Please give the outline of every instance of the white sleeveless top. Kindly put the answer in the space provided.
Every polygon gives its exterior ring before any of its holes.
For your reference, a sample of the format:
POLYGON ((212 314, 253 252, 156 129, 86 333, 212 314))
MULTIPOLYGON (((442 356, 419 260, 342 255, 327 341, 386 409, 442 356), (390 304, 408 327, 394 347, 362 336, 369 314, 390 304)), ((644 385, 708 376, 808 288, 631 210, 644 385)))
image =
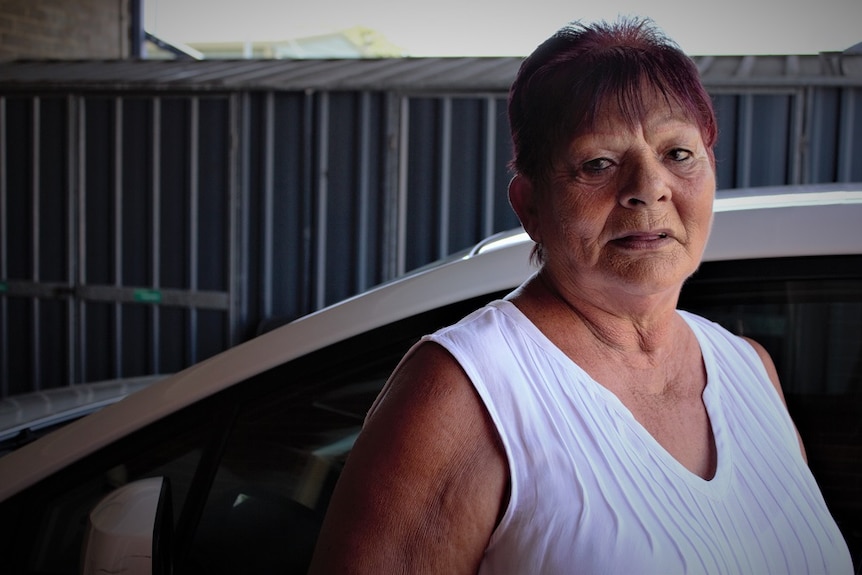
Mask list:
POLYGON ((680 312, 698 338, 709 381, 703 395, 715 438, 717 457, 716 475, 708 481, 690 472, 657 443, 613 393, 596 382, 558 348, 509 301, 497 301, 453 325, 423 339, 443 345, 463 367, 486 406, 504 444, 511 476, 510 503, 488 546, 480 574, 744 574, 751 575, 811 573, 835 575, 852 573, 849 551, 800 452, 795 429, 756 352, 748 343, 706 319, 680 312))

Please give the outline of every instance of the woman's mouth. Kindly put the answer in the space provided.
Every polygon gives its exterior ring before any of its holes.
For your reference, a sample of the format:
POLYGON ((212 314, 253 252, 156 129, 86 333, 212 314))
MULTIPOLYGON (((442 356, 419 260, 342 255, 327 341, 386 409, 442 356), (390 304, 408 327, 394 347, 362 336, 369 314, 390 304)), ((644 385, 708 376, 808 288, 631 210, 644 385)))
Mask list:
POLYGON ((615 239, 611 242, 620 247, 631 249, 655 249, 666 244, 669 239, 669 234, 666 232, 639 232, 622 236, 615 239))

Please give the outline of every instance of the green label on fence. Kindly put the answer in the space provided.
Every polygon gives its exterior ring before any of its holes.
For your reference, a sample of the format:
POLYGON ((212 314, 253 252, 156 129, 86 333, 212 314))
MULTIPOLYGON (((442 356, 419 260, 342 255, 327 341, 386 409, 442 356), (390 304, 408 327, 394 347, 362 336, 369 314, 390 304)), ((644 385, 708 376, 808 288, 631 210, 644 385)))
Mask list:
POLYGON ((6 282, 0 282, 0 293, 6 293, 8 288, 6 282))
POLYGON ((160 303, 162 299, 162 295, 160 291, 154 290, 139 289, 134 291, 134 301, 142 303, 160 303))

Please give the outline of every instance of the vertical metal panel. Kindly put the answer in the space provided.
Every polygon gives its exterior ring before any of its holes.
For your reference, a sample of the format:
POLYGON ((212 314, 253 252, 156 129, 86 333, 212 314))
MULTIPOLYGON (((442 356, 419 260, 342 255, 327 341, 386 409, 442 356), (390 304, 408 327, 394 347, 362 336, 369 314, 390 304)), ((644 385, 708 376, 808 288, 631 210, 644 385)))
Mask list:
POLYGON ((805 140, 803 136, 805 109, 802 92, 779 92, 713 93, 713 101, 719 124, 719 139, 715 151, 716 155, 718 188, 723 189, 737 187, 782 185, 792 183, 801 183, 805 176, 805 140))
POLYGON ((30 374, 31 361, 37 350, 31 347, 32 313, 32 298, 12 297, 8 299, 9 345, 8 349, 9 371, 9 383, 8 390, 11 395, 35 391, 35 386, 30 374))
MULTIPOLYGON (((156 227, 153 215, 153 192, 154 162, 153 131, 154 99, 131 96, 123 99, 120 136, 118 147, 121 151, 118 162, 122 169, 117 176, 119 237, 117 256, 119 261, 116 287, 154 288, 153 265, 153 231, 156 227)), ((125 377, 150 374, 154 369, 153 354, 153 306, 118 302, 118 324, 122 336, 117 342, 120 356, 119 375, 125 377)))
POLYGON ((450 149, 444 151, 444 160, 449 166, 447 175, 450 194, 446 207, 444 205, 441 219, 448 222, 446 229, 441 230, 441 235, 446 235, 446 249, 438 253, 439 258, 474 244, 485 236, 483 212, 488 201, 486 185, 486 176, 489 171, 485 164, 491 160, 486 153, 488 146, 484 140, 487 135, 486 119, 486 101, 480 97, 460 97, 452 99, 452 112, 448 120, 452 134, 450 149))
MULTIPOLYGON (((4 229, 7 246, 5 257, 5 268, 4 281, 29 282, 33 276, 33 237, 31 224, 33 211, 32 183, 33 171, 33 100, 24 96, 7 98, 5 102, 5 116, 2 128, 5 133, 6 142, 4 158, 6 193, 4 211, 4 229)), ((6 353, 8 380, 8 394, 21 393, 32 389, 31 371, 38 349, 33 346, 33 298, 4 296, 7 327, 6 353)))
POLYGON ((6 224, 5 228, 10 249, 6 253, 7 261, 7 279, 29 280, 32 276, 33 251, 31 221, 33 209, 31 192, 33 135, 32 125, 33 117, 33 100, 23 97, 15 97, 6 99, 6 115, 4 126, 7 136, 5 176, 8 193, 6 201, 6 224))
MULTIPOLYGON (((162 135, 161 97, 153 97, 152 102, 151 135, 151 163, 152 167, 151 182, 151 222, 152 220, 150 270, 152 287, 158 291, 161 287, 161 237, 161 204, 162 200, 161 183, 162 179, 161 170, 161 141, 162 135)), ((162 373, 162 368, 160 348, 161 318, 161 309, 155 305, 152 310, 152 316, 150 346, 151 359, 150 364, 150 373, 162 373)))
POLYGON ((318 134, 317 130, 318 126, 315 114, 315 95, 313 91, 308 91, 304 94, 302 106, 302 154, 301 191, 303 200, 302 207, 302 215, 304 226, 302 240, 302 269, 300 276, 303 280, 303 307, 310 310, 317 308, 315 284, 310 280, 314 275, 315 265, 320 265, 315 260, 314 242, 315 232, 315 203, 316 197, 314 161, 316 157, 315 144, 318 134))
POLYGON ((836 180, 844 182, 862 181, 862 134, 862 89, 846 87, 842 89, 841 122, 841 135, 836 180))
MULTIPOLYGON (((249 230, 249 286, 263 278, 268 287, 259 286, 257 291, 264 299, 269 289, 273 302, 258 309, 256 322, 271 322, 294 317, 351 294, 388 277, 383 270, 382 246, 392 240, 382 238, 381 227, 386 218, 387 166, 395 163, 385 159, 392 135, 388 119, 388 99, 382 94, 344 92, 331 94, 287 93, 274 96, 271 111, 265 114, 265 98, 249 97, 245 132, 249 139, 247 156, 257 160, 244 162, 243 182, 248 194, 248 208, 260 224, 249 230), (272 170, 272 184, 267 184, 269 165, 272 170)), ((250 293, 248 310, 253 318, 256 296, 250 293)))
MULTIPOLYGON (((160 221, 159 250, 158 254, 160 289, 189 289, 188 265, 190 206, 189 180, 190 120, 190 102, 188 98, 172 96, 162 98, 160 102, 159 145, 159 184, 160 197, 158 217, 160 221)), ((188 323, 185 310, 177 308, 161 307, 159 325, 160 333, 158 350, 161 371, 167 373, 178 371, 187 365, 188 351, 188 323)))
POLYGON ((78 146, 77 99, 71 95, 66 95, 66 112, 67 116, 65 141, 66 145, 66 184, 65 203, 67 211, 67 230, 65 235, 67 264, 66 269, 66 288, 70 295, 66 305, 67 327, 66 331, 68 364, 64 380, 66 385, 71 385, 75 383, 79 368, 77 351, 78 347, 77 333, 78 326, 77 302, 71 295, 76 284, 78 267, 77 258, 77 240, 79 233, 76 207, 77 181, 77 168, 78 146))
POLYGON ((440 258, 449 252, 450 204, 452 156, 452 99, 444 96, 441 100, 441 107, 438 119, 440 137, 438 159, 438 168, 440 175, 438 182, 439 189, 438 194, 439 205, 437 208, 438 214, 437 251, 432 255, 434 259, 440 258))
MULTIPOLYGON (((113 286, 118 287, 123 286, 124 227, 123 192, 123 182, 124 178, 123 167, 123 129, 124 125, 123 114, 123 99, 115 96, 114 100, 113 141, 114 170, 113 177, 113 257, 113 286)), ((113 353, 113 370, 112 377, 119 378, 123 372, 123 356, 122 351, 124 347, 123 312, 123 306, 117 301, 113 306, 113 340, 106 340, 105 344, 111 346, 113 353)))
POLYGON ((808 97, 807 111, 808 121, 808 141, 805 149, 806 157, 805 181, 815 183, 832 181, 835 175, 839 155, 840 125, 839 120, 840 98, 840 90, 832 88, 812 88, 807 91, 808 97))
POLYGON ((405 207, 404 236, 405 270, 417 267, 471 245, 489 233, 517 226, 517 219, 509 208, 506 195, 509 172, 507 164, 511 153, 503 98, 478 95, 410 98, 406 135, 407 150, 404 154, 406 165, 403 181, 407 202, 405 207))
POLYGON ((112 378, 114 373, 113 365, 114 357, 112 351, 113 333, 114 325, 113 321, 114 303, 85 301, 83 305, 86 320, 84 324, 84 338, 87 343, 84 370, 84 381, 98 381, 112 378))
POLYGON ((356 161, 358 140, 357 127, 358 110, 356 93, 321 93, 318 98, 319 108, 318 185, 317 258, 318 308, 343 298, 352 287, 358 265, 354 256, 356 247, 358 170, 356 161))
POLYGON ((359 291, 369 287, 369 270, 366 263, 373 259, 371 239, 372 232, 371 213, 372 206, 377 208, 377 203, 373 201, 370 189, 371 185, 371 150, 372 146, 371 125, 371 97, 368 92, 364 92, 359 95, 358 146, 358 164, 357 217, 358 221, 356 259, 357 268, 356 287, 359 291))
POLYGON ((229 251, 229 214, 231 197, 230 174, 231 153, 230 104, 229 99, 212 97, 199 99, 198 151, 196 163, 198 168, 197 185, 196 241, 197 245, 197 275, 195 289, 212 292, 227 292, 230 284, 228 269, 229 251))
POLYGON ((361 291, 392 277, 389 268, 388 256, 394 235, 390 235, 390 216, 393 212, 391 206, 396 188, 392 168, 395 164, 394 134, 397 134, 398 122, 391 117, 392 100, 386 93, 363 93, 362 122, 360 129, 363 152, 359 158, 360 180, 364 189, 363 194, 367 207, 361 214, 359 234, 364 237, 365 255, 356 254, 362 274, 357 277, 356 291, 361 291))
MULTIPOLYGON (((76 286, 83 285, 86 281, 86 196, 84 192, 86 176, 86 102, 82 99, 79 103, 77 110, 77 161, 76 184, 77 190, 76 213, 77 217, 76 256, 77 265, 75 281, 76 286)), ((85 336, 86 330, 86 308, 83 301, 77 300, 74 305, 77 321, 75 337, 78 343, 77 347, 75 380, 80 381, 86 381, 86 356, 88 345, 88 341, 85 336)))
POLYGON ((86 148, 83 152, 86 169, 81 192, 83 197, 85 224, 83 242, 86 258, 84 262, 85 272, 83 284, 113 285, 115 280, 115 231, 118 224, 113 205, 115 200, 116 140, 116 99, 95 96, 85 99, 86 111, 84 133, 86 148))
POLYGON ((786 184, 796 184, 804 182, 805 163, 806 127, 806 111, 805 107, 806 99, 804 91, 800 89, 791 97, 791 109, 789 121, 790 122, 789 147, 788 155, 790 163, 787 175, 786 184))
POLYGON ((439 257, 440 235, 440 208, 441 172, 441 131, 442 99, 426 98, 411 98, 406 139, 407 151, 405 182, 404 227, 404 271, 418 267, 439 257))
POLYGON ((809 143, 806 147, 807 157, 807 177, 804 181, 813 183, 862 181, 862 162, 858 161, 862 139, 862 102, 859 97, 862 92, 859 88, 841 87, 817 87, 807 89, 808 99, 807 103, 809 143))
POLYGON ((368 173, 367 194, 369 205, 368 218, 365 232, 368 236, 367 269, 364 282, 359 286, 363 290, 391 278, 391 265, 392 243, 396 235, 391 234, 394 212, 393 205, 397 191, 396 139, 399 127, 397 117, 393 113, 397 108, 397 99, 386 93, 376 92, 369 95, 370 107, 367 136, 368 144, 368 173))
POLYGON ((753 95, 748 94, 740 97, 739 113, 737 118, 738 124, 738 134, 739 138, 736 143, 736 163, 738 167, 734 183, 734 187, 746 187, 752 185, 751 173, 753 138, 753 122, 752 118, 753 108, 753 95))
POLYGON ((318 250, 319 256, 318 280, 322 297, 318 305, 330 304, 355 292, 361 264, 356 257, 361 244, 360 231, 360 212, 359 201, 362 185, 359 161, 362 138, 361 127, 361 94, 350 92, 339 93, 321 94, 319 100, 321 110, 320 139, 318 162, 322 176, 319 186, 319 222, 320 229, 318 250))
MULTIPOLYGON (((38 284, 40 281, 40 228, 39 224, 40 216, 40 203, 41 199, 39 182, 40 158, 39 136, 40 132, 40 97, 34 97, 32 102, 31 145, 31 174, 30 191, 32 200, 31 205, 31 237, 32 247, 31 258, 32 282, 38 284)), ((32 306, 32 329, 31 333, 33 353, 31 360, 31 371, 33 375, 34 389, 38 391, 42 388, 41 363, 40 358, 42 349, 41 340, 40 300, 33 297, 32 306)))
POLYGON ((755 94, 746 96, 746 135, 747 145, 745 149, 745 186, 762 186, 779 185, 789 183, 792 170, 793 132, 793 96, 788 94, 755 94))
POLYGON ((383 99, 376 95, 360 92, 339 92, 325 97, 328 111, 327 130, 321 129, 321 137, 326 141, 319 148, 326 157, 317 159, 327 174, 324 200, 322 224, 325 228, 325 303, 331 303, 354 294, 368 286, 369 281, 377 281, 381 276, 379 269, 380 235, 371 231, 380 225, 383 201, 385 197, 383 178, 384 169, 380 160, 380 150, 387 147, 383 99))
POLYGON ((242 192, 239 180, 241 172, 240 164, 241 108, 241 95, 234 93, 229 98, 227 155, 229 159, 226 170, 228 186, 227 245, 225 252, 228 259, 227 265, 229 301, 226 320, 228 324, 227 343, 228 348, 241 342, 240 299, 244 294, 243 284, 244 278, 239 272, 242 268, 241 260, 244 259, 238 249, 240 237, 240 224, 244 213, 242 192))
POLYGON ((264 139, 262 152, 263 158, 263 195, 261 217, 262 241, 261 248, 262 252, 261 287, 261 312, 264 317, 271 317, 273 310, 273 243, 274 233, 273 229, 274 219, 274 158, 275 124, 274 120, 275 112, 275 97, 273 92, 267 92, 264 98, 264 139))
POLYGON ((240 331, 247 337, 278 322, 297 317, 313 307, 308 297, 311 292, 317 298, 316 282, 307 274, 312 260, 309 250, 318 245, 311 232, 317 229, 316 221, 311 219, 312 192, 315 183, 309 162, 318 155, 310 146, 314 130, 306 124, 315 121, 313 114, 314 97, 310 94, 294 93, 250 94, 243 98, 241 168, 241 213, 247 214, 239 223, 237 232, 244 247, 237 265, 241 265, 245 278, 241 288, 246 292, 244 306, 238 313, 244 318, 240 331))
POLYGON ((401 210, 405 181, 402 176, 407 173, 401 168, 404 157, 404 146, 398 144, 408 141, 402 134, 406 129, 406 119, 403 114, 408 114, 407 99, 401 95, 385 92, 381 97, 382 110, 381 114, 384 124, 382 136, 384 144, 380 150, 381 160, 381 220, 378 232, 380 234, 381 248, 379 255, 380 261, 378 282, 397 276, 399 269, 403 269, 402 232, 400 225, 402 218, 401 210))
MULTIPOLYGON (((234 253, 242 285, 238 303, 239 308, 237 320, 245 327, 261 314, 266 296, 265 288, 261 286, 264 276, 263 269, 267 264, 262 247, 261 233, 265 234, 266 216, 261 213, 261 192, 263 188, 263 177, 260 173, 266 168, 260 166, 260 158, 266 158, 266 154, 260 151, 267 118, 261 116, 265 107, 263 97, 259 94, 246 94, 242 95, 240 115, 239 168, 241 210, 238 215, 238 238, 234 253), (261 222, 257 227, 254 222, 261 222)), ((248 337, 255 332, 247 329, 241 332, 241 337, 248 337)))
POLYGON ((316 217, 313 236, 314 240, 315 266, 314 286, 315 294, 314 302, 315 308, 322 308, 327 302, 326 278, 327 264, 327 235, 326 231, 328 200, 328 183, 329 157, 328 153, 329 135, 329 93, 321 93, 318 99, 318 106, 316 120, 316 131, 319 143, 315 146, 317 163, 314 180, 316 217))
POLYGON ((397 215, 395 224, 397 241, 395 253, 395 275, 401 275, 407 270, 407 216, 408 188, 410 184, 408 177, 409 153, 411 148, 410 133, 410 127, 412 119, 410 101, 407 97, 400 99, 399 153, 398 157, 396 209, 397 215))
POLYGON ((737 119, 738 113, 739 97, 734 94, 713 94, 712 98, 718 125, 718 140, 714 149, 716 168, 717 189, 733 188, 736 184, 737 164, 738 156, 736 152, 739 126, 737 119))
MULTIPOLYGON (((192 96, 190 110, 188 167, 189 179, 189 200, 190 208, 188 214, 188 251, 186 255, 189 275, 189 281, 188 288, 193 292, 198 290, 198 249, 199 177, 199 99, 192 96)), ((191 364, 197 362, 197 311, 194 307, 188 310, 188 354, 186 358, 186 363, 191 364)))
POLYGON ((71 279, 69 261, 70 231, 70 173, 67 148, 69 140, 69 104, 66 98, 51 96, 39 97, 38 127, 33 131, 37 142, 34 152, 38 161, 34 163, 38 185, 34 189, 34 202, 39 205, 34 211, 34 230, 38 230, 34 281, 53 286, 57 298, 38 297, 38 353, 39 358, 50 357, 51 361, 40 361, 37 372, 39 385, 43 387, 68 385, 70 368, 69 324, 71 319, 69 309, 71 298, 67 296, 71 279))
POLYGON ((488 236, 494 232, 494 219, 499 192, 498 188, 499 184, 496 177, 496 171, 497 126, 496 118, 497 112, 497 100, 492 97, 485 98, 484 115, 485 132, 484 137, 483 206, 484 216, 482 220, 482 236, 488 236))
POLYGON ((494 97, 496 104, 493 120, 496 124, 496 135, 494 151, 494 183, 492 192, 495 196, 493 220, 494 224, 492 231, 497 232, 512 229, 520 224, 508 201, 508 184, 513 174, 509 167, 513 154, 509 130, 507 111, 507 101, 505 97, 494 97))
POLYGON ((159 272, 162 288, 188 289, 190 285, 187 254, 189 249, 190 193, 189 171, 190 157, 189 127, 191 122, 190 101, 184 98, 174 97, 164 97, 161 102, 159 159, 160 163, 160 187, 161 197, 159 217, 161 222, 160 229, 161 234, 159 259, 161 264, 159 272))
POLYGON ((38 370, 34 374, 34 388, 45 389, 64 386, 68 377, 69 362, 66 355, 67 349, 66 330, 68 303, 60 299, 50 298, 39 298, 34 301, 38 304, 37 325, 39 345, 36 349, 40 364, 38 370))
POLYGON ((8 337, 9 333, 8 316, 8 304, 5 295, 8 290, 7 282, 8 276, 7 264, 8 228, 7 193, 8 195, 6 152, 7 140, 6 131, 7 127, 6 106, 6 97, 0 94, 0 283, 0 325, 0 397, 6 397, 9 393, 9 352, 8 337))
MULTIPOLYGON (((82 229, 82 270, 81 285, 114 286, 116 279, 117 230, 120 225, 116 218, 116 174, 119 167, 117 163, 117 123, 119 114, 117 98, 94 96, 85 98, 85 111, 83 131, 85 147, 82 152, 85 169, 82 175, 81 199, 83 221, 82 229)), ((82 310, 84 339, 87 343, 82 362, 83 376, 87 381, 108 379, 116 376, 118 372, 116 348, 117 330, 115 305, 107 302, 85 302, 82 310)))
MULTIPOLYGON (((250 308, 250 327, 260 327, 261 322, 284 321, 302 315, 313 307, 311 296, 317 297, 316 283, 311 274, 316 223, 313 218, 314 186, 312 159, 316 156, 314 144, 314 95, 299 93, 273 94, 271 115, 266 121, 272 128, 271 151, 260 151, 257 155, 271 157, 272 183, 271 203, 248 205, 254 221, 271 221, 271 238, 255 235, 255 247, 249 253, 263 253, 262 258, 256 258, 248 265, 253 267, 259 259, 271 270, 267 278, 268 286, 259 289, 271 292, 271 307, 256 313, 250 308)), ((268 138, 255 139, 261 149, 266 147, 268 138)))
POLYGON ((117 161, 119 168, 116 175, 117 200, 118 238, 116 286, 140 286, 151 285, 151 231, 153 227, 151 210, 152 202, 151 198, 152 148, 152 102, 140 98, 128 97, 121 100, 117 107, 122 111, 118 118, 117 161))
MULTIPOLYGON (((196 186, 197 208, 194 215, 196 240, 195 285, 192 291, 228 293, 231 286, 229 271, 232 198, 229 167, 232 162, 230 138, 231 134, 231 106, 228 98, 220 96, 198 99, 196 172, 196 186)), ((230 322, 225 310, 211 310, 192 303, 191 308, 196 316, 195 351, 194 363, 211 356, 227 347, 229 343, 230 322)))

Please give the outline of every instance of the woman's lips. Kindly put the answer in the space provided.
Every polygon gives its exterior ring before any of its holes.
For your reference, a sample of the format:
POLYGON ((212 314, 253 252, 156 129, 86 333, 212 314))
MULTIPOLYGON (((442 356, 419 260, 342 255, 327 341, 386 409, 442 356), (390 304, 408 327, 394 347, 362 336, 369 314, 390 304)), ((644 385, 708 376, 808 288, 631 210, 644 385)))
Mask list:
POLYGON ((665 231, 657 231, 653 232, 638 232, 628 233, 612 240, 613 243, 619 246, 634 249, 653 249, 662 246, 671 239, 670 234, 665 231))

